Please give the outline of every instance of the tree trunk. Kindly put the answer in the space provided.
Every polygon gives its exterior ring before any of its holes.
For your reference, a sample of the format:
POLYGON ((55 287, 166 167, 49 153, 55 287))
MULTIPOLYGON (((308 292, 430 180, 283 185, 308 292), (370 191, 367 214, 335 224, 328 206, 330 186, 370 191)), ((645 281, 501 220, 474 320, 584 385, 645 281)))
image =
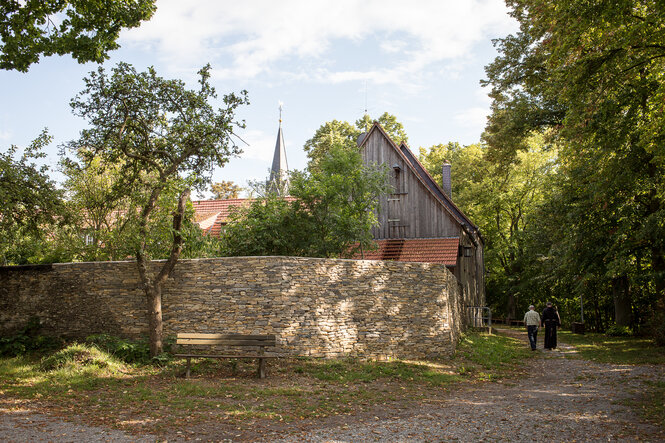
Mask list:
POLYGON ((661 307, 665 307, 665 258, 661 249, 652 248, 652 264, 655 276, 655 289, 657 297, 657 303, 660 303, 661 307))
MULTIPOLYGON (((173 241, 169 257, 162 267, 157 276, 153 279, 148 268, 149 263, 142 248, 137 253, 137 263, 140 276, 146 296, 149 328, 150 350, 151 358, 163 353, 162 299, 161 298, 162 286, 170 275, 174 268, 182 251, 184 240, 180 231, 182 227, 186 203, 190 195, 190 190, 183 191, 179 198, 177 210, 173 213, 173 241)), ((151 210, 145 210, 144 226, 147 226, 147 216, 151 210)))
POLYGON ((161 284, 156 284, 146 288, 146 297, 149 320, 149 337, 150 355, 154 357, 162 353, 163 351, 163 333, 161 295, 161 284))
POLYGON ((612 288, 615 312, 615 321, 618 326, 631 326, 632 308, 632 303, 628 279, 625 275, 612 279, 612 288))
POLYGON ((515 297, 512 293, 508 295, 507 310, 507 318, 510 319, 515 319, 517 318, 516 313, 516 302, 515 297))

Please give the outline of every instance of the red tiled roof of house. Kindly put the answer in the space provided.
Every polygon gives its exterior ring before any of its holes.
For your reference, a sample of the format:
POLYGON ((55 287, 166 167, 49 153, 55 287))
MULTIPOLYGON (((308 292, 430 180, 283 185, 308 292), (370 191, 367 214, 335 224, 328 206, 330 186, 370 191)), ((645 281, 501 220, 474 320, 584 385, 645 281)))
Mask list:
MULTIPOLYGON (((441 263, 453 268, 457 263, 459 243, 459 238, 454 238, 403 239, 387 239, 377 240, 378 249, 373 251, 365 251, 364 255, 364 259, 371 260, 390 260, 410 262, 418 262, 441 263)), ((354 255, 355 260, 361 258, 360 251, 354 255)))
MULTIPOLYGON (((222 226, 226 225, 230 220, 230 215, 234 208, 245 206, 249 206, 253 201, 253 199, 227 199, 223 200, 205 200, 191 201, 195 212, 195 221, 206 234, 217 236, 221 235, 222 226)), ((294 197, 283 197, 288 201, 296 200, 294 197)))
POLYGON ((228 199, 224 200, 207 200, 191 201, 195 212, 195 220, 203 231, 207 234, 216 236, 220 235, 222 226, 228 223, 231 211, 235 208, 251 204, 252 199, 228 199))

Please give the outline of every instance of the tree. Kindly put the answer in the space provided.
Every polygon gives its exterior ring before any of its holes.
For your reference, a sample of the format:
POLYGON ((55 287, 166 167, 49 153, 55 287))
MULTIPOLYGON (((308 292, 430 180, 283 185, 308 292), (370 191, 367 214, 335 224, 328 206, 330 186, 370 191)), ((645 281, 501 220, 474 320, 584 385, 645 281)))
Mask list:
POLYGON ((624 0, 616 2, 581 3, 570 0, 548 3, 531 0, 509 1, 513 16, 520 22, 520 32, 496 41, 501 55, 486 68, 488 78, 484 85, 492 86, 493 106, 485 136, 495 161, 513 161, 516 152, 525 149, 525 140, 531 132, 547 130, 560 145, 559 176, 549 202, 543 206, 556 212, 545 213, 540 220, 545 224, 548 217, 562 220, 566 229, 548 231, 553 237, 547 241, 555 259, 567 273, 561 277, 577 297, 588 291, 604 292, 611 284, 617 295, 614 317, 623 321, 640 311, 635 302, 639 297, 658 302, 665 311, 665 156, 665 116, 661 111, 665 90, 662 79, 665 69, 665 6, 654 0, 624 0), (634 311, 625 316, 628 307, 634 311))
POLYGON ((291 178, 290 194, 295 198, 293 205, 309 227, 307 234, 307 255, 319 257, 344 256, 349 257, 357 251, 368 247, 373 241, 371 228, 377 225, 376 212, 380 195, 390 192, 391 188, 388 182, 387 166, 364 165, 361 153, 356 150, 351 151, 340 147, 334 147, 319 163, 316 168, 310 168, 305 172, 295 172, 291 178))
POLYGON ((420 148, 419 159, 435 180, 441 181, 441 165, 445 160, 451 164, 452 194, 456 204, 479 226, 485 241, 485 264, 489 272, 487 280, 487 301, 499 312, 504 311, 512 318, 517 317, 517 309, 526 307, 518 305, 519 297, 525 302, 534 295, 523 279, 526 251, 525 236, 534 221, 532 215, 542 203, 552 175, 556 172, 556 148, 545 148, 543 135, 534 135, 526 141, 527 149, 516 154, 515 162, 497 163, 489 158, 488 146, 480 144, 461 146, 457 143, 435 145, 428 149, 420 148))
POLYGON ((63 193, 57 189, 54 181, 50 179, 48 166, 39 167, 34 161, 46 155, 40 150, 52 140, 45 129, 24 151, 20 158, 15 158, 19 148, 12 145, 6 153, 0 153, 0 223, 0 252, 3 264, 23 264, 40 260, 37 257, 43 254, 42 247, 47 234, 64 217, 63 193))
MULTIPOLYGON (((310 167, 316 167, 317 162, 326 156, 333 147, 338 146, 348 150, 357 150, 360 135, 368 130, 374 122, 367 113, 363 117, 355 122, 355 127, 348 122, 335 120, 325 123, 317 130, 312 138, 306 141, 304 148, 310 162, 310 167)), ((407 142, 408 140, 402 124, 397 121, 396 117, 386 112, 385 112, 376 120, 380 124, 398 146, 402 141, 407 142)))
POLYGON ((349 123, 345 121, 334 120, 325 123, 316 131, 313 137, 305 142, 304 149, 310 161, 315 161, 326 156, 333 147, 340 146, 351 151, 357 147, 357 140, 360 132, 349 123))
POLYGON ((210 65, 200 69, 199 90, 188 90, 181 80, 168 80, 158 76, 153 68, 140 73, 127 63, 119 63, 108 76, 102 67, 85 79, 86 88, 70 102, 74 113, 89 120, 90 128, 83 131, 79 139, 70 143, 68 147, 82 157, 87 167, 98 156, 103 164, 119 164, 118 179, 112 187, 115 199, 128 199, 129 209, 118 216, 126 217, 133 234, 128 240, 136 258, 138 270, 148 306, 151 355, 156 355, 162 351, 162 331, 161 288, 175 266, 184 246, 184 228, 187 216, 186 207, 192 187, 200 190, 210 182, 213 166, 223 166, 231 157, 241 152, 232 139, 234 127, 243 125, 234 120, 235 108, 247 103, 245 91, 239 96, 228 94, 223 97, 224 108, 216 110, 210 102, 218 96, 209 83, 210 65), (171 228, 167 237, 151 235, 151 225, 160 223, 159 217, 165 217, 165 209, 170 211, 171 228), (167 259, 162 265, 151 265, 149 261, 154 251, 169 250, 167 259), (170 194, 178 198, 165 199, 170 194))
POLYGON ((38 62, 41 56, 62 55, 69 53, 80 63, 91 61, 100 63, 108 58, 107 52, 118 48, 117 40, 122 29, 140 26, 141 21, 150 19, 156 9, 154 0, 29 0, 25 1, 8 0, 0 3, 0 16, 5 17, 0 23, 0 69, 26 72, 31 65, 38 62))
MULTIPOLYGON (((403 142, 408 144, 408 138, 404 130, 402 123, 398 122, 396 117, 388 112, 385 112, 375 120, 379 123, 394 142, 398 145, 403 142)), ((368 114, 364 114, 363 117, 355 122, 356 128, 361 132, 367 132, 374 122, 368 114)))
POLYGON ((99 156, 91 156, 87 162, 80 163, 65 159, 61 162, 62 171, 67 178, 64 183, 64 187, 67 193, 70 210, 74 215, 72 222, 75 226, 80 238, 73 247, 76 251, 74 259, 89 261, 118 260, 134 254, 132 250, 127 248, 128 243, 123 236, 129 226, 130 217, 121 216, 131 210, 131 201, 127 196, 114 192, 114 187, 121 179, 121 163, 109 164, 104 164, 99 156))
POLYGON ((213 199, 237 199, 239 195, 243 188, 237 185, 232 181, 221 181, 221 182, 212 183, 211 190, 213 194, 213 199))
POLYGON ((265 197, 256 200, 247 208, 238 210, 223 234, 224 255, 276 255, 326 257, 345 257, 353 255, 358 249, 367 248, 372 242, 371 228, 377 223, 375 212, 380 194, 388 192, 387 172, 382 168, 364 165, 360 153, 346 149, 342 146, 334 146, 316 167, 309 167, 307 171, 291 173, 290 190, 292 198, 287 200, 269 192, 258 192, 265 197))

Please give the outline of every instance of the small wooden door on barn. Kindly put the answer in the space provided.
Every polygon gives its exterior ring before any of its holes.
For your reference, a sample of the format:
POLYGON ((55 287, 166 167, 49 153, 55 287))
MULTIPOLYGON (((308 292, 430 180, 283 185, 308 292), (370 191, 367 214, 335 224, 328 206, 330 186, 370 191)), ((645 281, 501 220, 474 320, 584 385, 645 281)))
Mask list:
POLYGON ((393 192, 387 196, 387 206, 388 238, 409 238, 409 226, 408 219, 405 215, 405 204, 408 194, 406 187, 406 182, 403 171, 398 165, 393 165, 392 178, 393 192))

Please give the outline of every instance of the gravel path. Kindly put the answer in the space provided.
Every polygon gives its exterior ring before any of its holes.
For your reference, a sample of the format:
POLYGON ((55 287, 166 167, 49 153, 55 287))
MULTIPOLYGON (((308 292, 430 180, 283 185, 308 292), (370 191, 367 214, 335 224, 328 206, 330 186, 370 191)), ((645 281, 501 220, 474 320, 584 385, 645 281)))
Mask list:
MULTIPOLYGON (((313 429, 291 435, 281 442, 393 442, 482 441, 503 442, 548 440, 553 441, 665 441, 664 430, 642 421, 625 404, 648 389, 647 380, 665 380, 665 368, 661 366, 624 366, 601 364, 565 357, 575 351, 562 343, 560 349, 553 351, 538 350, 540 358, 529 360, 530 369, 526 378, 518 381, 487 383, 453 392, 389 419, 354 420, 331 428, 313 429)), ((153 442, 159 440, 154 436, 136 437, 119 431, 66 422, 54 417, 18 408, 0 408, 0 442, 153 442)), ((502 330, 505 334, 514 335, 516 331, 502 330)), ((518 336, 524 340, 527 334, 523 333, 518 336)), ((168 441, 181 441, 171 437, 168 441)))
POLYGON ((40 442, 76 443, 81 442, 156 442, 155 437, 142 437, 138 438, 119 431, 63 421, 55 417, 36 413, 23 409, 13 409, 0 408, 0 441, 9 443, 40 442))
MULTIPOLYGON (((490 441, 494 442, 537 441, 665 441, 664 430, 643 422, 622 403, 638 396, 646 389, 645 380, 665 379, 665 369, 661 366, 624 366, 601 364, 565 357, 574 351, 571 347, 561 344, 560 349, 553 351, 538 350, 543 358, 532 359, 528 378, 516 383, 488 383, 476 388, 454 392, 439 403, 424 405, 407 417, 346 425, 333 429, 311 431, 290 437, 283 442, 385 442, 490 441)), ((503 330, 503 333, 512 335, 515 331, 503 330)))

